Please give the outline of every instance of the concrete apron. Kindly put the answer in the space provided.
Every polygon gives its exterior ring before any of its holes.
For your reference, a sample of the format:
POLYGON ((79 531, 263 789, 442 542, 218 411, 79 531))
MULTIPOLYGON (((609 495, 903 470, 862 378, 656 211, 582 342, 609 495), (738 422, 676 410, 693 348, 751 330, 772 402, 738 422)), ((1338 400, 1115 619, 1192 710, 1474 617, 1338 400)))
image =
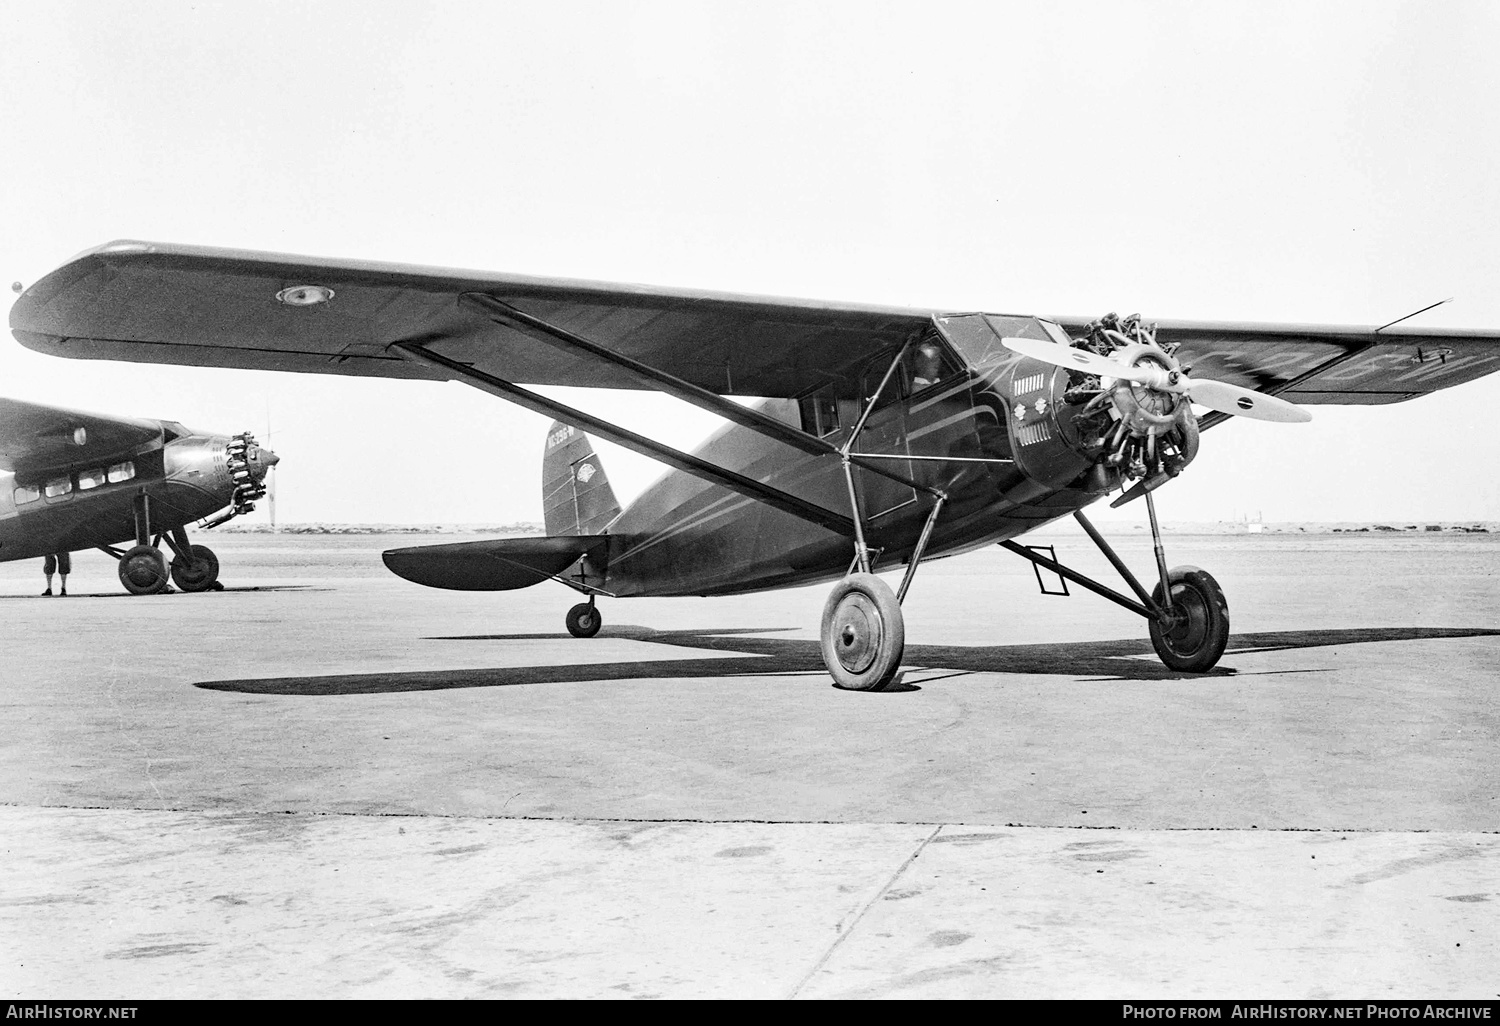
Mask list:
POLYGON ((1500 954, 1500 836, 1492 834, 1098 830, 881 824, 647 822, 48 809, 0 806, 1 989, 7 998, 374 997, 1432 997, 1494 999, 1500 954))

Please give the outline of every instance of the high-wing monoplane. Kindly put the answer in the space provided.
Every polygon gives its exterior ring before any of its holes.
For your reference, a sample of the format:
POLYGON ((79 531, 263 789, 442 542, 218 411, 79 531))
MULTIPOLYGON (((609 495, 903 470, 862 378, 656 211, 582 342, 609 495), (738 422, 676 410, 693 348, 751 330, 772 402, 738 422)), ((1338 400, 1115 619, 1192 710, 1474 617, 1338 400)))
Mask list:
POLYGON ((1399 402, 1500 370, 1500 332, 1165 321, 1110 316, 1092 320, 849 305, 121 241, 84 253, 26 290, 12 307, 11 328, 21 343, 42 352, 80 358, 460 381, 554 418, 545 461, 544 502, 549 536, 400 549, 385 554, 394 572, 425 585, 497 591, 556 579, 587 597, 566 616, 569 631, 583 637, 599 630, 598 598, 646 595, 724 595, 835 579, 820 625, 824 662, 840 688, 880 691, 896 678, 905 642, 901 605, 921 561, 994 543, 1143 616, 1160 659, 1173 669, 1201 673, 1218 662, 1230 634, 1227 601, 1210 573, 1166 563, 1152 494, 1198 456, 1201 432, 1231 415, 1288 423, 1307 419, 1307 404, 1399 402), (548 384, 657 390, 698 405, 730 423, 690 454, 525 388, 548 384), (1151 588, 1136 578, 1081 511, 1116 490, 1118 503, 1145 497, 1157 562, 1151 588), (1110 588, 1015 540, 1037 526, 1071 514, 1121 573, 1129 594, 1110 588), (673 469, 622 512, 582 430, 661 461, 673 469), (894 592, 875 572, 903 567, 894 592), (748 407, 727 396, 761 397, 748 407))
POLYGON ((0 562, 96 547, 117 558, 120 583, 132 594, 154 594, 167 590, 169 579, 184 591, 205 591, 216 587, 220 563, 210 547, 190 542, 186 527, 195 520, 210 528, 253 509, 255 500, 264 495, 266 473, 279 459, 247 433, 230 436, 191 431, 174 421, 114 417, 0 398, 0 562), (160 547, 164 542, 173 555, 169 563, 160 547))

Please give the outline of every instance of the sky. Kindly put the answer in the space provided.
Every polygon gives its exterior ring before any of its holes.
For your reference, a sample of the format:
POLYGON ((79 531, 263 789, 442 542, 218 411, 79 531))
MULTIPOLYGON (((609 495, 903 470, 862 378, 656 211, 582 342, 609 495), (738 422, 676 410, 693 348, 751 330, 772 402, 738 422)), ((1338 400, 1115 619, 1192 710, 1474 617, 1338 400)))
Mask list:
MULTIPOLYGON (((117 237, 934 309, 1095 316, 1111 310, 1157 318, 1380 324, 1452 296, 1412 324, 1500 329, 1500 60, 1500 5, 1492 3, 840 3, 48 2, 0 0, 0 280, 30 284, 78 252, 117 237)), ((279 522, 502 523, 540 519, 540 457, 548 420, 461 385, 63 360, 32 352, 0 338, 0 395, 106 413, 174 419, 207 431, 253 431, 276 450, 279 522)), ((1308 426, 1233 421, 1206 434, 1196 463, 1157 496, 1163 518, 1182 521, 1500 520, 1500 374, 1395 407, 1317 407, 1308 426)), ((659 395, 554 389, 552 395, 687 449, 719 423, 711 415, 659 395)), ((663 470, 647 459, 601 443, 603 462, 625 501, 663 470)), ((1100 519, 1138 519, 1135 504, 1100 519)))

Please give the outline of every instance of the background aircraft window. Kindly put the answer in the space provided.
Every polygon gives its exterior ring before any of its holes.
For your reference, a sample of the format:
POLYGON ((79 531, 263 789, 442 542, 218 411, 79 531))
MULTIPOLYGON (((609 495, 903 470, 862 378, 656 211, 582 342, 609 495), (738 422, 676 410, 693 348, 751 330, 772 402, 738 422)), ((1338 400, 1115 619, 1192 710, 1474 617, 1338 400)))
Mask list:
POLYGON ((133 462, 127 461, 108 467, 107 478, 110 483, 116 483, 132 479, 135 475, 135 468, 133 462))
POLYGON ((106 483, 106 473, 103 468, 78 472, 78 487, 80 491, 93 489, 106 483))
POLYGON ((40 497, 40 491, 36 488, 25 486, 17 486, 14 491, 14 500, 17 505, 37 501, 40 497))
POLYGON ((50 498, 62 496, 71 493, 73 487, 71 479, 67 477, 50 480, 45 484, 44 489, 45 495, 50 498))

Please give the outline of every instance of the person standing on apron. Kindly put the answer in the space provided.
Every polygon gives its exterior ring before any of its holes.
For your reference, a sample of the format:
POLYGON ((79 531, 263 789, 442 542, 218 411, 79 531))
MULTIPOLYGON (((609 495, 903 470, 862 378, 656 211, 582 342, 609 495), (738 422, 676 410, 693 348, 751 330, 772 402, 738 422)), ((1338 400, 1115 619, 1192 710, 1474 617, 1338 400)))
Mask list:
POLYGON ((44 573, 47 584, 46 590, 41 594, 45 597, 53 596, 52 585, 52 580, 54 573, 59 574, 61 586, 59 596, 66 597, 66 579, 71 570, 70 552, 65 551, 55 554, 50 554, 45 557, 44 564, 44 573))

